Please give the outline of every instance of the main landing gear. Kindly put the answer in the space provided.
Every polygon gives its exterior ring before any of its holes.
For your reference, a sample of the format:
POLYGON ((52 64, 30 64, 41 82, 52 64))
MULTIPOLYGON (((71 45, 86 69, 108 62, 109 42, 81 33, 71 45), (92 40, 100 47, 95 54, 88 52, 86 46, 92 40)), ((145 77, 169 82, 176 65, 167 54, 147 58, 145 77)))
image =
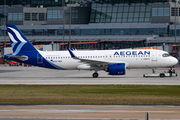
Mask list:
POLYGON ((96 78, 100 75, 96 72, 92 74, 93 78, 96 78))

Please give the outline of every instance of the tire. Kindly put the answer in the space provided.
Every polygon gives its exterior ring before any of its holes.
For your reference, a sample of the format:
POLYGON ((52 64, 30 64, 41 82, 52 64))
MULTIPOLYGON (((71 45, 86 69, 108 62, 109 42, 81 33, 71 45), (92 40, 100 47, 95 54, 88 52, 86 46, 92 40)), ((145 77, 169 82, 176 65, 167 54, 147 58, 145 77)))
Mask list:
POLYGON ((92 74, 93 78, 97 78, 98 77, 98 73, 93 73, 93 76, 92 74))
POLYGON ((146 77, 144 73, 143 76, 143 77, 148 78, 147 75, 146 77))
POLYGON ((159 76, 163 78, 164 76, 165 78, 165 74, 164 73, 160 73, 160 75, 159 76))

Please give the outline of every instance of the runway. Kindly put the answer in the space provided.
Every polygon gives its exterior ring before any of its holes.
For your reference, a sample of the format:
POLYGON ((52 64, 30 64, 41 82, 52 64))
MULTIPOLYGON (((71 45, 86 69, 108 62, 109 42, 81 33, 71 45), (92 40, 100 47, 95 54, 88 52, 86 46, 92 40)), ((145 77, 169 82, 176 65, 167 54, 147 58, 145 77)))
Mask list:
MULTIPOLYGON (((107 75, 108 73, 103 71, 99 71, 99 77, 97 78, 92 78, 92 73, 95 71, 87 71, 67 70, 58 70, 48 69, 37 67, 25 67, 21 66, 17 67, 11 66, 4 67, 4 65, 0 65, 0 84, 29 84, 27 85, 34 84, 45 84, 43 85, 52 84, 58 85, 67 84, 74 84, 72 85, 81 84, 85 85, 104 84, 130 84, 151 85, 180 85, 180 73, 179 75, 180 69, 176 67, 176 71, 178 75, 177 77, 166 77, 162 78, 158 77, 154 77, 144 78, 143 75, 145 73, 150 73, 153 71, 150 69, 136 69, 126 70, 126 75, 118 76, 113 76, 107 75)), ((160 68, 155 71, 157 72, 162 72, 168 70, 168 68, 160 68)))

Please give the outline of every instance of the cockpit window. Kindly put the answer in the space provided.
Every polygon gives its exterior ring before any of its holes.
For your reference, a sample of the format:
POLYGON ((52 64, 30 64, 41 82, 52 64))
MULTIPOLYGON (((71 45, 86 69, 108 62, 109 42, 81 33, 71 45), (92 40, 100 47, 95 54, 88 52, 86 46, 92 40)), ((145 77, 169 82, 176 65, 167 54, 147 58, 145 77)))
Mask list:
POLYGON ((167 53, 165 53, 161 56, 165 57, 169 57, 171 55, 167 53))

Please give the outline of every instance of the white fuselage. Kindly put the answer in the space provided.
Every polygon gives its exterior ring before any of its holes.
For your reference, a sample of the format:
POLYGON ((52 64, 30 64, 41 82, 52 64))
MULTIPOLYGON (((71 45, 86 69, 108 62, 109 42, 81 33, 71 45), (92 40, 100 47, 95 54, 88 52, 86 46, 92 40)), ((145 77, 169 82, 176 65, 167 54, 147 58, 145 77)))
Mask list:
MULTIPOLYGON (((110 63, 126 63, 126 68, 132 69, 133 68, 148 68, 167 67, 172 66, 176 64, 177 63, 177 59, 171 56, 167 56, 170 55, 166 52, 161 50, 145 49, 147 50, 126 49, 123 49, 119 50, 94 50, 88 51, 84 50, 84 51, 79 50, 77 51, 73 51, 73 52, 78 58, 87 60, 91 60, 102 61, 110 63)), ((88 64, 88 62, 84 62, 84 63, 79 60, 73 59, 69 53, 68 51, 50 51, 42 52, 41 50, 40 54, 46 59, 56 65, 67 70, 86 69, 95 69, 91 66, 92 67, 86 67, 88 64)))

